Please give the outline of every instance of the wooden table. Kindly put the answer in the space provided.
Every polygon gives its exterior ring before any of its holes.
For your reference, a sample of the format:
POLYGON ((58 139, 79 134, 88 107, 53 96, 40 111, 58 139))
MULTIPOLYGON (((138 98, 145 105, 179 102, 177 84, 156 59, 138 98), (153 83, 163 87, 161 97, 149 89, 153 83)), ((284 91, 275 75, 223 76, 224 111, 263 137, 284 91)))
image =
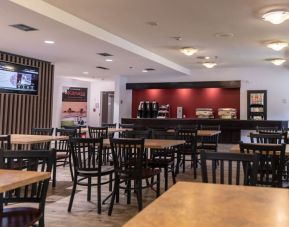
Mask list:
POLYGON ((12 144, 25 145, 40 143, 49 142, 57 140, 65 140, 69 138, 66 136, 55 136, 41 135, 37 135, 19 134, 11 134, 11 142, 12 144))
POLYGON ((214 226, 218 227, 235 226, 269 227, 289 226, 289 194, 288 189, 283 189, 260 187, 239 186, 229 185, 220 185, 184 182, 179 182, 162 195, 125 224, 124 227, 157 227, 161 226, 172 227, 181 227, 214 226))
MULTIPOLYGON (((230 152, 235 153, 240 153, 240 149, 239 144, 235 144, 231 146, 233 147, 230 148, 230 152)), ((287 156, 289 156, 289 146, 286 145, 286 149, 285 154, 287 156)), ((260 144, 262 146, 267 144, 260 144)), ((275 144, 269 144, 272 145, 277 145, 275 144)))
MULTIPOLYGON (((186 142, 183 140, 173 140, 155 139, 145 139, 145 145, 144 143, 145 148, 149 148, 160 149, 167 148, 183 144, 186 142)), ((109 139, 104 139, 103 144, 105 147, 109 147, 110 145, 109 139)))
MULTIPOLYGON (((197 136, 202 137, 208 137, 216 135, 221 133, 221 131, 211 130, 198 130, 197 132, 197 136)), ((168 132, 172 132, 172 133, 176 131, 174 129, 170 129, 166 131, 168 132)))

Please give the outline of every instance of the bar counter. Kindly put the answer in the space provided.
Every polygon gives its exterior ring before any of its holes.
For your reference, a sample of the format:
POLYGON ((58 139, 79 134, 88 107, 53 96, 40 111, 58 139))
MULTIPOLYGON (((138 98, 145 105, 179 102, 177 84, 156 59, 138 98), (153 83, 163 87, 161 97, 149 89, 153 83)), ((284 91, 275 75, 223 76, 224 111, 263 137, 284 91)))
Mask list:
POLYGON ((277 127, 280 129, 283 127, 288 127, 288 121, 282 120, 249 120, 227 119, 207 119, 185 118, 182 119, 172 118, 161 119, 157 118, 122 118, 121 123, 126 124, 134 124, 138 127, 149 128, 172 128, 183 125, 185 126, 192 125, 220 125, 221 129, 220 139, 220 143, 238 143, 241 139, 241 130, 255 130, 256 126, 267 127, 277 127))

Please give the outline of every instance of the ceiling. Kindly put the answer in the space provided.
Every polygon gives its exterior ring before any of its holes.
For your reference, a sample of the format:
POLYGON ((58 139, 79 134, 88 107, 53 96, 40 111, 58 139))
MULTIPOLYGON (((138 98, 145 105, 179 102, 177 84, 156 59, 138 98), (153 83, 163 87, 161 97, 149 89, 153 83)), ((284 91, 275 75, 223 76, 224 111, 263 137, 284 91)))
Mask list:
POLYGON ((276 52, 264 46, 265 41, 279 39, 289 41, 289 21, 279 25, 273 25, 259 19, 262 10, 274 8, 277 2, 279 7, 289 8, 288 0, 236 0, 165 0, 123 0, 119 1, 109 0, 87 0, 83 1, 75 0, 35 0, 31 1, 15 0, 11 1, 29 8, 27 9, 7 1, 1 0, 0 17, 0 32, 6 36, 1 37, 0 49, 12 52, 55 62, 57 74, 80 74, 84 71, 90 71, 89 76, 100 76, 109 78, 114 75, 145 75, 140 71, 145 68, 153 68, 157 70, 149 73, 157 75, 189 74, 187 69, 202 68, 196 56, 217 56, 218 67, 276 67, 263 59, 288 56, 288 50, 276 52), (27 33, 15 30, 7 25, 21 22, 40 29, 36 32, 27 33), (192 46, 198 48, 199 52, 193 56, 188 57, 180 53, 178 49, 185 46, 192 46), (103 57, 97 56, 96 52, 104 52, 113 53, 115 61, 110 63, 104 61, 103 57), (57 7, 59 11, 59 19, 55 19, 58 12, 55 8, 45 10, 44 5, 37 7, 40 2, 57 7), (235 37, 229 38, 216 37, 215 33, 233 33, 235 37), (43 44, 43 39, 52 39, 56 41, 56 45, 48 46, 43 44), (104 72, 94 69, 98 64, 112 69, 104 72), (93 26, 85 30, 84 25, 81 21, 89 22, 93 26), (151 21, 157 22, 158 26, 151 26, 146 23, 151 21), (170 38, 176 36, 182 37, 180 41, 170 38), (115 36, 105 36, 105 32, 115 36), (68 17, 75 23, 69 23, 68 17), (128 68, 133 65, 133 69, 128 68), (104 29, 100 31, 95 29, 104 29))

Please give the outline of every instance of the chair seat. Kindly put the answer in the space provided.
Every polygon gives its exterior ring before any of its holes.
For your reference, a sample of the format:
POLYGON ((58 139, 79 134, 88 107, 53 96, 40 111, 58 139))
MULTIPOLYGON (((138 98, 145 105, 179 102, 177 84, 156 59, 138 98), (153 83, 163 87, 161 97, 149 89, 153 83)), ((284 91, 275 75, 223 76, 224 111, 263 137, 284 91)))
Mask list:
POLYGON ((5 208, 0 216, 1 221, 0 222, 0 226, 9 226, 17 227, 30 226, 37 222, 40 218, 41 217, 41 213, 39 209, 35 208, 27 207, 18 207, 14 208, 5 208))
POLYGON ((148 165, 153 168, 153 167, 157 167, 162 168, 167 167, 169 165, 173 164, 173 161, 170 157, 169 159, 152 159, 148 160, 148 165))
MULTIPOLYGON (((147 168, 144 168, 142 169, 141 178, 144 179, 150 178, 160 173, 160 169, 147 168)), ((121 180, 122 179, 138 179, 140 178, 136 172, 124 172, 122 171, 118 173, 121 180)))
MULTIPOLYGON (((97 168, 90 169, 86 168, 88 169, 81 169, 76 171, 80 174, 78 175, 85 175, 83 176, 91 175, 95 175, 99 174, 99 172, 97 168)), ((112 166, 102 166, 101 171, 101 175, 106 175, 110 174, 114 172, 114 167, 112 166)))

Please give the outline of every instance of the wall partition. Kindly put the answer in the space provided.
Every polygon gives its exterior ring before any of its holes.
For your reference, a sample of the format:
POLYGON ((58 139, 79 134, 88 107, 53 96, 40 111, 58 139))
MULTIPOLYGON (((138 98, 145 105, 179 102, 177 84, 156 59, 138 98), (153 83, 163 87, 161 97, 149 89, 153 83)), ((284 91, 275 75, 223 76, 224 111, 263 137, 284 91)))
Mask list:
POLYGON ((38 91, 36 95, 30 94, 7 93, 1 92, 0 94, 0 134, 23 133, 30 133, 32 127, 51 127, 52 123, 53 84, 54 74, 54 66, 49 62, 31 58, 8 53, 0 52, 0 61, 12 63, 24 66, 34 67, 39 69, 38 86, 38 91))

